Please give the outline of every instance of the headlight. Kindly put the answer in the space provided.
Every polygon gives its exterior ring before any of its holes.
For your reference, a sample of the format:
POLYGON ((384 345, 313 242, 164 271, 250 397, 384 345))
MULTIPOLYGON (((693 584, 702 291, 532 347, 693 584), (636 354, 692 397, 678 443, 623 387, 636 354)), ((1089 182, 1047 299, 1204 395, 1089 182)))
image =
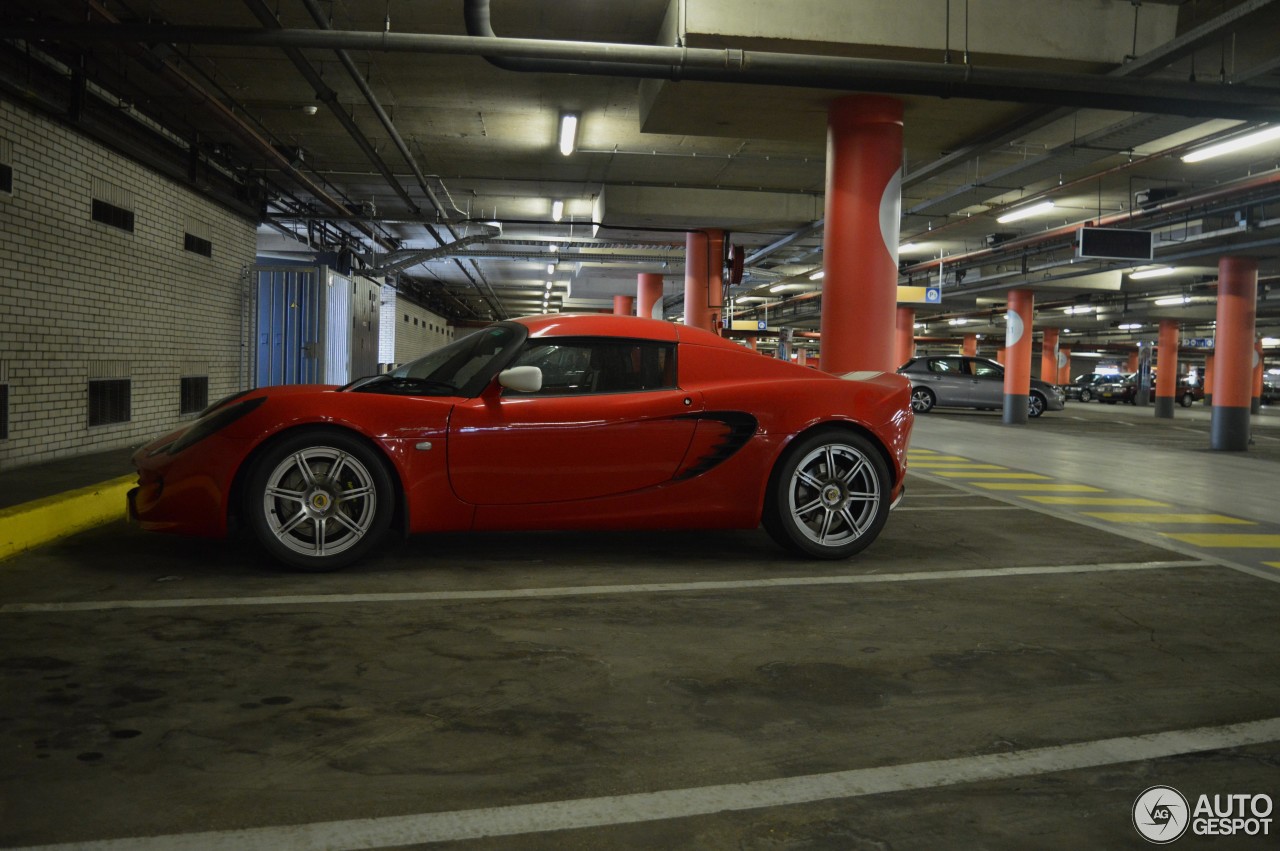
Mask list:
POLYGON ((168 454, 174 455, 222 429, 256 409, 267 399, 264 395, 249 400, 219 408, 213 413, 201 418, 179 438, 164 448, 168 454))

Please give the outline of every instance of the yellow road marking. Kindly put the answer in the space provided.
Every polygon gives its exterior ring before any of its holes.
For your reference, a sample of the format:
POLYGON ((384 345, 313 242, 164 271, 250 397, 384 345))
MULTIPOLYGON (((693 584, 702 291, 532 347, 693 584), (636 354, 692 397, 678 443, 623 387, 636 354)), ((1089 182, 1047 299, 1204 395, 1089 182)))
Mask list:
POLYGON ((1008 482, 992 482, 990 483, 974 483, 976 487, 991 490, 1055 492, 1082 492, 1105 493, 1104 489, 1081 484, 1071 484, 1049 483, 1045 484, 1008 482))
POLYGON ((1051 480, 1050 476, 1033 473, 1011 472, 977 472, 961 470, 955 471, 939 470, 934 474, 950 478, 970 478, 974 479, 991 478, 1033 480, 1051 480))
POLYGON ((70 534, 110 522, 124 520, 126 512, 125 495, 137 482, 134 474, 0 510, 0 559, 70 534))
POLYGON ((1280 548, 1280 534, 1182 533, 1160 533, 1164 536, 1195 546, 1210 548, 1218 547, 1223 548, 1280 548))
POLYGON ((1126 497, 1057 496, 1031 496, 1027 498, 1038 503, 1053 505, 1077 505, 1120 506, 1149 507, 1172 507, 1170 504, 1146 498, 1126 497))
POLYGON ((1280 568, 1280 561, 1271 561, 1267 562, 1263 562, 1264 565, 1277 568, 1280 568))
MULTIPOLYGON (((942 455, 932 454, 925 460, 932 461, 943 461, 964 462, 973 463, 973 460, 962 456, 948 455, 942 455)), ((908 459, 912 458, 912 454, 909 450, 908 459)))
POLYGON ((1000 465, 990 464, 951 462, 936 462, 931 459, 924 461, 909 461, 909 466, 916 468, 923 468, 931 471, 948 469, 953 470, 958 469, 981 470, 1004 470, 1009 468, 1000 465))
POLYGON ((1148 523, 1223 524, 1256 525, 1252 521, 1216 514, 1125 512, 1082 512, 1087 516, 1119 523, 1148 523))

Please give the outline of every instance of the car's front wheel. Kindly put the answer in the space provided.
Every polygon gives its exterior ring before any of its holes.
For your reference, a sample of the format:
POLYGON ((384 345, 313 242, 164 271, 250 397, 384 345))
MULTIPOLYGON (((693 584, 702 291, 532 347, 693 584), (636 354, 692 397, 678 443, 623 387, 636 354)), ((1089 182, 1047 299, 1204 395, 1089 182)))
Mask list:
POLYGON ((247 524, 260 544, 277 559, 296 569, 315 572, 336 570, 358 560, 379 543, 390 523, 394 507, 394 490, 390 474, 374 451, 356 435, 328 429, 308 429, 290 435, 269 447, 254 463, 244 493, 244 512, 247 524))
POLYGON ((803 438, 782 456, 771 478, 763 516, 764 527, 779 545, 802 555, 827 559, 845 558, 862 550, 874 540, 884 525, 890 508, 892 482, 886 461, 867 438, 848 430, 828 430, 803 438))
POLYGON ((1040 394, 1033 391, 1028 395, 1028 416, 1035 419, 1043 414, 1046 408, 1046 399, 1040 394))
POLYGON ((927 388, 923 387, 917 387, 912 389, 911 398, 911 405, 914 412, 918 414, 926 413, 932 409, 936 403, 936 398, 933 392, 927 388))
POLYGON ((1080 391, 1080 401, 1087 403, 1093 399, 1093 395, 1092 391, 1087 388, 1085 388, 1080 391))
POLYGON ((1193 395, 1189 392, 1186 392, 1180 398, 1180 403, 1181 407, 1187 408, 1191 407, 1194 401, 1193 395))

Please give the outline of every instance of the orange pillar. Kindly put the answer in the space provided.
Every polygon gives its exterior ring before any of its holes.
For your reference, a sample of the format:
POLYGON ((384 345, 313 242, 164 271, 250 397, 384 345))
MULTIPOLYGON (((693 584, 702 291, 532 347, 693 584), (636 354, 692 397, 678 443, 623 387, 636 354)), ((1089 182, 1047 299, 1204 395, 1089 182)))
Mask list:
POLYGON ((1204 404, 1211 407, 1212 403, 1214 378, 1214 354, 1207 354, 1205 360, 1204 387, 1204 404))
POLYGON ((1016 289, 1009 292, 1005 345, 1004 400, 1003 422, 1007 424, 1025 424, 1028 420, 1028 399, 1030 391, 1030 371, 1032 348, 1032 328, 1034 308, 1034 297, 1031 290, 1016 289))
POLYGON ((613 314, 620 315, 630 316, 634 315, 635 300, 634 296, 618 295, 613 296, 613 314))
POLYGON ((1159 326, 1157 357, 1157 374, 1156 378, 1154 415, 1158 418, 1173 418, 1175 399, 1177 392, 1179 333, 1178 320, 1162 319, 1159 326))
POLYGON ((1136 350, 1128 354, 1127 368, 1126 372, 1135 373, 1138 371, 1140 364, 1140 353, 1136 350))
POLYGON ((1043 332, 1040 373, 1040 379, 1051 384, 1056 383, 1058 366, 1059 328, 1045 328, 1043 332))
POLYGON ((1255 334, 1258 261, 1244 257, 1222 257, 1219 262, 1219 283, 1215 340, 1216 371, 1211 426, 1211 448, 1216 450, 1246 451, 1249 440, 1255 334))
POLYGON ((659 273, 639 273, 637 281, 637 294, 636 315, 641 317, 663 319, 663 275, 659 273))
POLYGON ((718 229, 687 232, 686 243, 685 295, 685 317, 684 324, 718 333, 723 289, 722 281, 724 232, 718 229))
POLYGON ((1255 355, 1252 390, 1251 413, 1258 414, 1261 409, 1261 398, 1264 379, 1264 352, 1261 341, 1255 341, 1255 355))
POLYGON ((1059 349, 1058 368, 1056 374, 1056 383, 1060 385, 1066 385, 1071 383, 1071 348, 1060 346, 1059 349))
POLYGON ((901 200, 903 105, 898 99, 875 95, 855 95, 838 98, 829 108, 827 137, 823 298, 821 322, 823 368, 835 374, 864 370, 894 371, 900 364, 894 362, 895 309, 898 271, 897 254, 901 200))
POLYGON ((962 354, 968 356, 976 356, 978 351, 977 338, 977 334, 967 334, 963 336, 962 354))
POLYGON ((898 368, 904 365, 913 357, 915 352, 914 329, 915 308, 899 306, 896 313, 896 330, 894 356, 894 362, 898 368))

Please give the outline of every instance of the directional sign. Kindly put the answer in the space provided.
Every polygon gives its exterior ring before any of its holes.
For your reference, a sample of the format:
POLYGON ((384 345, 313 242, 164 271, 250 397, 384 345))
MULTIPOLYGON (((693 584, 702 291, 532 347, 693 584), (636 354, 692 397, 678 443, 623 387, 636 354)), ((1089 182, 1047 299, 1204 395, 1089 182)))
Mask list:
POLYGON ((936 286, 897 286, 897 303, 924 303, 939 304, 941 300, 941 288, 936 286))

